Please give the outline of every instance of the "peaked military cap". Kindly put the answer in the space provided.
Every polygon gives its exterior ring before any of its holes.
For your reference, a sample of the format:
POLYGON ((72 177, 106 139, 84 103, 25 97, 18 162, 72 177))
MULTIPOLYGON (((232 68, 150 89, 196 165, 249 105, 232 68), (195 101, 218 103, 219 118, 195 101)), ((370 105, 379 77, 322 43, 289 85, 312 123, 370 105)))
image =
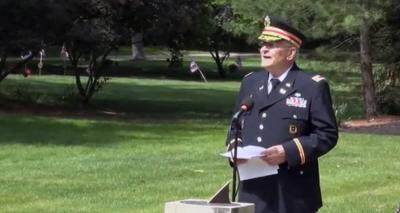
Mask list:
POLYGON ((303 33, 293 27, 288 23, 280 19, 279 18, 266 16, 264 22, 265 27, 264 28, 261 34, 258 38, 259 40, 267 42, 272 42, 281 40, 285 40, 289 42, 298 48, 302 45, 305 39, 305 37, 303 33))

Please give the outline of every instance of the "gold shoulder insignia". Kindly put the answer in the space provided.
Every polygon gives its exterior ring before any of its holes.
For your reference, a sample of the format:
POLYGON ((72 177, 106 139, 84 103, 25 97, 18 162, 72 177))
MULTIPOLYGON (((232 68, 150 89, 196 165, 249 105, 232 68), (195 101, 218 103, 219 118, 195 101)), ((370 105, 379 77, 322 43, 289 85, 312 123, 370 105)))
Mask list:
POLYGON ((255 72, 251 72, 247 74, 242 78, 245 78, 249 76, 255 72))
POLYGON ((325 80, 325 78, 319 75, 316 75, 312 77, 312 81, 313 80, 317 82, 322 81, 320 80, 325 80))

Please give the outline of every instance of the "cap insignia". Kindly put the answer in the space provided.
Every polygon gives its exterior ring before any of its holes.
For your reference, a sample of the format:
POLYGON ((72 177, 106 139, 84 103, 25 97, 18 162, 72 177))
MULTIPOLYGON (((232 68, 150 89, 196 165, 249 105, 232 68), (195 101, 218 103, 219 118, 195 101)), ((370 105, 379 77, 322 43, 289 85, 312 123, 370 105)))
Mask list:
POLYGON ((270 17, 267 15, 264 20, 264 23, 265 27, 269 27, 271 23, 270 17))

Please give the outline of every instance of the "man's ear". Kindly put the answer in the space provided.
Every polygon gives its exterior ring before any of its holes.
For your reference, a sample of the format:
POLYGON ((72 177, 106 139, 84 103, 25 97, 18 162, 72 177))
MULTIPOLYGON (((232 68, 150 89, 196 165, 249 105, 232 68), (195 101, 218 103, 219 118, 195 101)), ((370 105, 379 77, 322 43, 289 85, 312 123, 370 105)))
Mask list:
POLYGON ((288 56, 285 58, 290 61, 294 60, 297 54, 298 49, 294 47, 290 47, 292 48, 289 48, 288 56))

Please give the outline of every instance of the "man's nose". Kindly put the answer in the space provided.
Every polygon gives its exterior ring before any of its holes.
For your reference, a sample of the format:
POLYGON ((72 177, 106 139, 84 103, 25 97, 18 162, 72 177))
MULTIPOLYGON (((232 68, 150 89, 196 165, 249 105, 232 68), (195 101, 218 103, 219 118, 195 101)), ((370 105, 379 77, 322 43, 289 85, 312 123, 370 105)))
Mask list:
POLYGON ((265 46, 264 46, 262 47, 261 47, 260 51, 263 53, 265 53, 269 51, 271 49, 265 46))

